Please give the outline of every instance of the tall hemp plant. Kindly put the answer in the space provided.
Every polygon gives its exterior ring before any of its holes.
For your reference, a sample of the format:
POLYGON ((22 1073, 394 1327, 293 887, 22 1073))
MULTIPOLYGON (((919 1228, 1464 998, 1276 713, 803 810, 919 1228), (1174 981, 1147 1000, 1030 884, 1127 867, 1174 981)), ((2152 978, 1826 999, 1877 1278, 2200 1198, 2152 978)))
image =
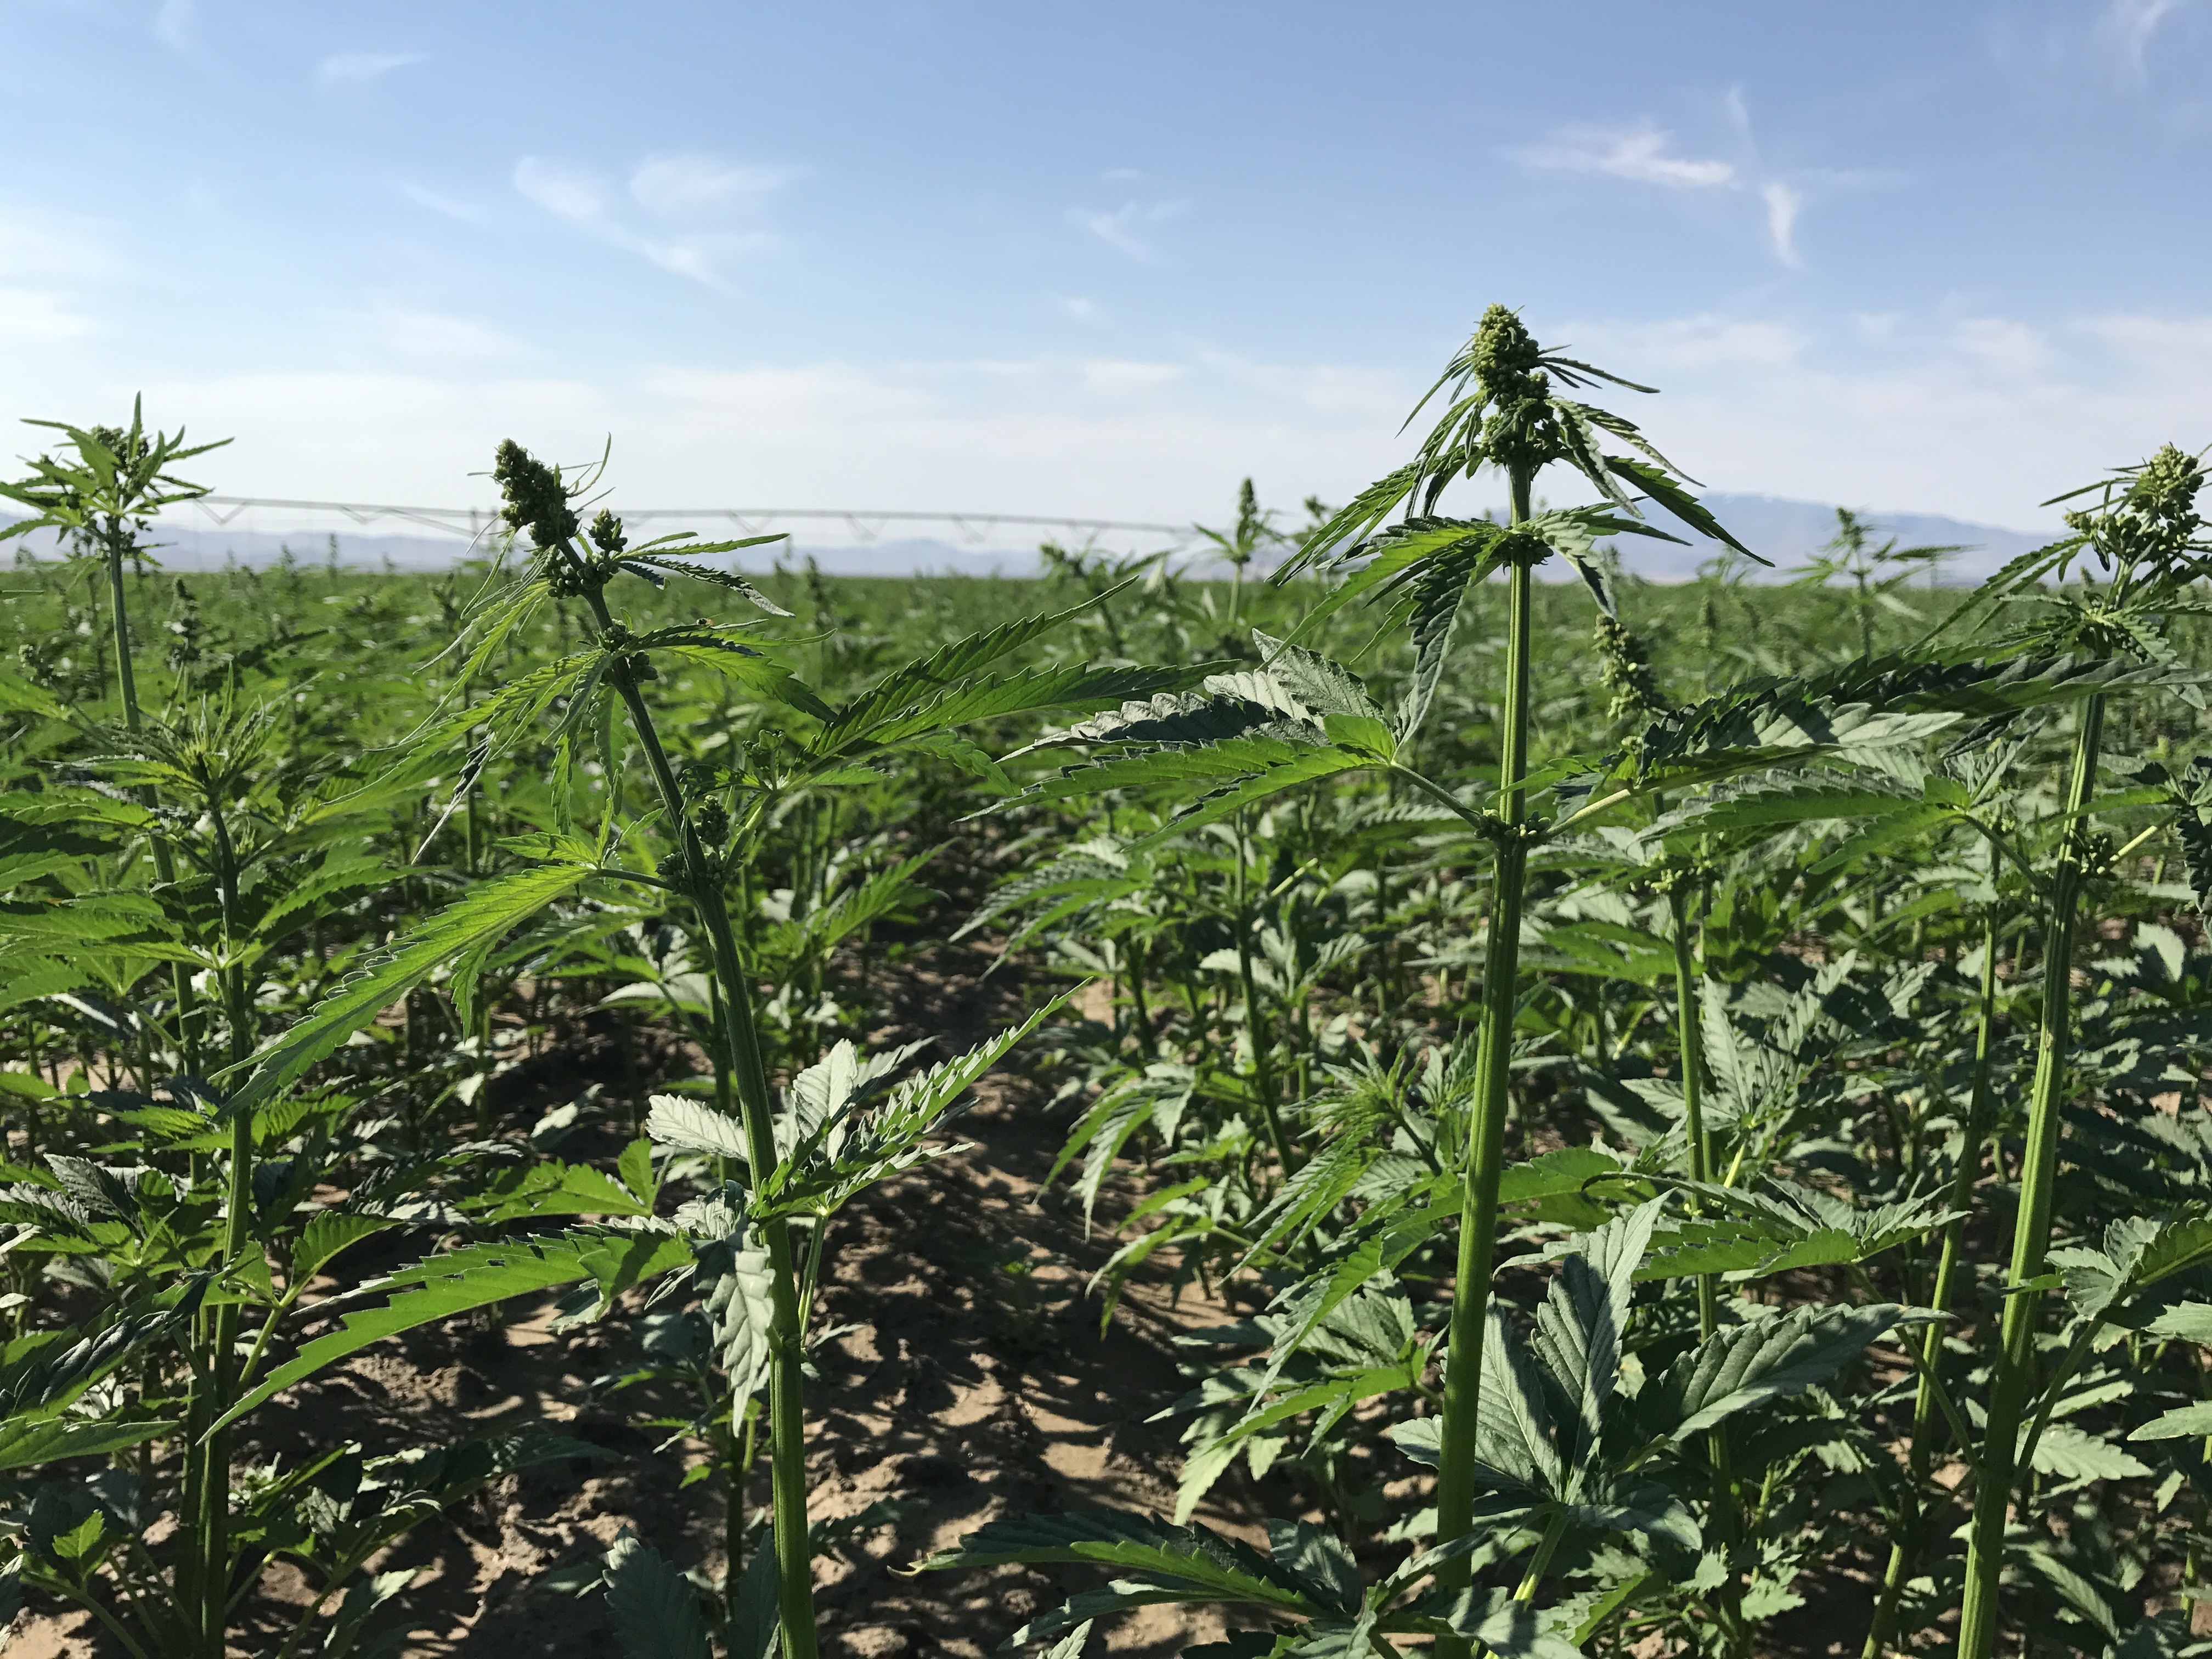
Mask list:
MULTIPOLYGON (((38 419, 25 423, 60 432, 65 441, 61 451, 32 459, 30 477, 0 485, 0 497, 29 509, 28 515, 0 530, 0 542, 41 530, 54 532, 69 558, 96 568, 105 578, 119 699, 125 732, 135 738, 143 725, 132 649, 125 572, 154 562, 147 537, 151 520, 162 511, 205 496, 210 488, 178 478, 171 469, 232 441, 186 445, 184 428, 167 434, 144 427, 142 399, 137 399, 127 428, 82 427, 38 419)), ((198 1073, 200 1036, 190 974, 174 964, 172 977, 185 1070, 198 1073)), ((157 827, 148 837, 158 881, 173 885, 178 872, 169 837, 157 827)), ((149 787, 139 791, 142 805, 153 809, 157 800, 149 787)))
MULTIPOLYGON (((200 1439, 206 1445, 274 1395, 381 1339, 521 1295, 577 1285, 563 1323, 604 1317, 629 1289, 672 1272, 690 1279, 714 1314, 715 1341, 733 1387, 748 1393, 765 1377, 774 1547, 726 1586, 729 1642, 780 1628, 786 1659, 813 1659, 816 1645, 804 1438, 806 1300, 821 1267, 823 1230, 836 1208, 877 1181, 949 1149, 929 1139, 969 1087, 1049 1011, 895 1085, 887 1075, 907 1054, 863 1057, 845 1048, 793 1081, 780 1110, 756 1024, 754 966, 741 958, 729 908, 765 822, 797 794, 876 784, 891 757, 932 753, 1001 788, 1004 773, 957 730, 969 722, 1043 709, 1081 710, 1178 690, 1208 672, 1067 664, 999 672, 993 667, 1064 625, 1074 610, 1029 618, 949 642, 833 708, 780 662, 769 643, 738 638, 754 624, 699 622, 636 632, 614 610, 608 590, 620 578, 659 586, 676 574, 732 589, 763 611, 782 613, 739 575, 693 561, 750 544, 699 544, 683 533, 630 548, 619 518, 604 509, 586 527, 575 504, 597 472, 577 481, 509 442, 496 457, 507 522, 533 550, 518 578, 490 596, 464 639, 459 687, 482 684, 487 665, 541 605, 566 603, 586 612, 585 646, 419 729, 393 766, 409 775, 462 742, 472 744, 449 814, 494 757, 552 727, 554 828, 501 843, 532 863, 485 882, 369 957, 302 1018, 224 1072, 226 1115, 248 1118, 289 1097, 312 1068, 395 1001, 446 969, 463 1025, 474 1025, 477 975, 498 945, 549 904, 622 886, 654 890, 705 943, 712 1101, 661 1096, 617 1181, 591 1169, 553 1167, 523 1182, 496 1219, 582 1214, 607 1221, 438 1254, 347 1294, 374 1297, 228 1401, 200 1439), (764 732, 708 761, 672 757, 646 689, 659 676, 656 660, 728 675, 805 733, 764 732), (713 1159, 718 1184, 667 1218, 655 1216, 654 1151, 713 1159), (644 763, 646 802, 631 803, 623 727, 644 763), (813 1230, 803 1271, 793 1238, 794 1224, 813 1230), (599 782, 588 786, 580 756, 597 750, 599 782), (577 812, 596 789, 597 824, 577 812)), ((654 1554, 626 1546, 608 1571, 626 1631, 639 1595, 673 1620, 653 1651, 703 1651, 707 1637, 680 1579, 654 1554)), ((286 1297, 256 1343, 255 1361, 289 1321, 328 1319, 330 1305, 286 1297)))
MULTIPOLYGON (((1258 635, 1262 667, 1210 678, 1198 692, 1133 703, 1031 747, 1080 744, 1107 752, 1029 787, 1016 805, 1086 797, 1112 789, 1203 794, 1168 815, 1139 848, 1215 822, 1291 787, 1363 769, 1380 771, 1449 811, 1492 844, 1494 879, 1482 984, 1477 1085, 1455 1152, 1460 1233, 1437 1468, 1437 1580, 1448 1592, 1468 1583, 1465 1540, 1474 1524, 1475 1454, 1519 975, 1521 918, 1531 848, 1575 823, 1575 812, 1548 826, 1531 819, 1531 776, 1532 590, 1535 569, 1557 555, 1569 563, 1608 614, 1614 607, 1595 544, 1624 532, 1678 539, 1642 521, 1639 501, 1652 501, 1687 525, 1748 555, 1686 489, 1689 481, 1623 416, 1560 395, 1603 380, 1644 392, 1646 388, 1540 346, 1511 310, 1495 305, 1413 414, 1444 393, 1446 410, 1410 462, 1371 486, 1314 531, 1275 580, 1325 573, 1342 578, 1287 640, 1258 635), (1501 570, 1507 576, 1505 683, 1497 690, 1498 788, 1476 805, 1413 765, 1415 742, 1437 694, 1462 609, 1501 570), (1349 600, 1383 601, 1410 631, 1415 665, 1401 707, 1384 710, 1349 669, 1295 642, 1349 600), (1506 520, 1442 518, 1436 510, 1446 488, 1491 468, 1504 475, 1510 506, 1506 520), (1537 476, 1552 465, 1566 465, 1605 498, 1601 504, 1537 512, 1533 502, 1537 476), (1608 440, 1635 453, 1610 453, 1608 440)), ((1633 785, 1581 808, 1603 811, 1633 785)), ((1327 1308, 1300 1322, 1310 1333, 1327 1308)))
MULTIPOLYGON (((2039 1428, 2068 1369, 2043 1373, 2036 1347, 2052 1229, 2069 1055, 2075 942, 2084 883, 2114 856, 2090 823, 2102 755, 2106 698, 2093 695, 2080 705, 2062 808, 2071 824, 2048 884, 2038 1046, 1998 1356, 1979 1457, 1958 1650, 1962 1659, 1986 1659, 1995 1644, 2006 1536, 2022 1431, 2037 1409, 2039 1428)), ((2153 671, 2179 667, 2178 653, 2166 636, 2170 617, 2206 606, 2189 588, 2212 573, 2212 555, 2196 504, 2205 482, 2202 461, 2168 445, 2146 463, 2058 501, 2095 495, 2095 505, 2068 511, 2069 538, 2013 562, 1984 592, 1990 601, 2033 601, 2043 612, 2014 635, 2021 647, 2067 650, 2153 671), (2081 567, 2080 585, 2039 590, 2046 579, 2063 580, 2081 567)), ((2193 793, 2181 790, 2185 848, 2197 855, 2203 851, 2193 793)))
MULTIPOLYGON (((234 1109, 200 1073, 203 1059, 244 1060, 263 1016, 253 991, 282 945, 334 908, 334 896, 383 883, 380 861, 361 854, 371 813, 421 781, 403 773, 365 789, 324 761, 278 755, 271 710, 171 694, 163 714, 142 708, 123 576, 155 510, 204 492, 163 470, 192 453, 176 435, 146 433, 137 417, 129 429, 65 427, 73 459, 45 458, 9 497, 33 507, 76 555, 104 567, 112 611, 122 717, 67 708, 16 687, 17 706, 73 734, 70 772, 0 799, 13 902, 4 925, 10 996, 66 998, 97 1024, 106 1078, 83 1100, 129 1131, 124 1144, 49 1153, 44 1170, 15 1169, 0 1202, 22 1256, 65 1268, 89 1257, 110 1301, 106 1321, 82 1331, 39 1331, 10 1350, 9 1470, 142 1445, 137 1468, 74 1482, 64 1473, 33 1488, 25 1552, 7 1576, 84 1604, 131 1653, 222 1654, 235 1602, 264 1559, 289 1550, 326 1570, 326 1596, 343 1589, 362 1561, 420 1518, 398 1510, 356 1528, 378 1534, 349 1563, 318 1559, 322 1538, 289 1518, 301 1477, 240 1481, 232 1469, 224 1413, 249 1386, 267 1338, 247 1343, 246 1309, 288 1307, 311 1267, 363 1233, 295 1223, 294 1206, 354 1152, 343 1125, 352 1099, 298 1098, 274 1115, 234 1109), (143 1535, 165 1504, 180 1522, 165 1546, 143 1535), (126 888, 150 846, 158 878, 145 893, 126 888), (292 1260, 291 1283, 281 1298, 270 1279, 270 1254, 292 1260), (167 969, 176 995, 166 1012, 148 988, 167 969), (156 1461, 149 1443, 181 1438, 181 1458, 156 1461), (262 1158, 263 1142, 290 1142, 291 1157, 262 1158), (131 1388, 100 1385, 125 1367, 131 1388)), ((336 1180, 366 1202, 374 1186, 355 1170, 336 1180)))
MULTIPOLYGON (((1655 391, 1541 348, 1511 310, 1492 306, 1471 341, 1414 412, 1449 386, 1448 407, 1413 462, 1372 486, 1314 534, 1285 573, 1341 562, 1352 548, 1374 555, 1340 594, 1385 576, 1411 586, 1419 696, 1434 689, 1461 605, 1473 589, 1501 566, 1508 575, 1505 682, 1499 693, 1498 793, 1482 825, 1494 846, 1492 896, 1483 973, 1477 1091, 1462 1157, 1463 1188, 1437 1474, 1437 1547, 1449 1547, 1473 1528, 1475 1449, 1516 1015, 1520 996, 1518 954, 1529 848, 1545 832, 1529 823, 1531 591, 1535 568, 1558 553, 1579 573, 1608 615, 1614 604, 1591 553, 1594 538, 1608 533, 1662 534, 1636 520, 1589 508, 1535 514, 1533 487, 1544 468, 1565 463, 1614 505, 1633 514, 1647 497, 1702 532, 1752 557, 1682 486, 1691 482, 1620 416, 1560 396, 1553 384, 1577 389, 1603 380, 1648 393, 1655 391), (1505 526, 1431 518, 1446 486, 1487 468, 1504 475, 1510 513, 1505 526), (1395 537, 1370 538, 1377 526, 1403 503, 1409 515, 1395 537), (1636 454, 1607 454, 1606 439, 1624 441, 1636 454)), ((1466 1580, 1465 1557, 1446 1563, 1438 1577, 1447 1588, 1466 1580)))

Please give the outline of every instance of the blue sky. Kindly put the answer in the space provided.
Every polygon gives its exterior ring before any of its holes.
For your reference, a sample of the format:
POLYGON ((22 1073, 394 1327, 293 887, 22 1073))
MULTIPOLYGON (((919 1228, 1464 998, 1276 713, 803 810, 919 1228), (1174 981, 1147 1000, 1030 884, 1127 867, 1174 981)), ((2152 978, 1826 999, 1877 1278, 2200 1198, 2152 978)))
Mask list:
POLYGON ((2164 441, 2212 441, 2211 0, 1481 4, 1119 0, 1119 3, 386 3, 346 7, 252 0, 0 0, 11 96, 0 190, 0 414, 107 419, 143 387, 151 418, 238 441, 204 470, 226 493, 467 503, 500 436, 574 459, 613 436, 618 499, 635 504, 875 507, 1218 520, 1247 472, 1269 501, 1344 495, 1401 455, 1397 422, 1486 302, 1519 305, 1535 331, 1665 392, 1621 398, 1665 449, 1711 486, 2036 527, 2038 501, 2164 441))

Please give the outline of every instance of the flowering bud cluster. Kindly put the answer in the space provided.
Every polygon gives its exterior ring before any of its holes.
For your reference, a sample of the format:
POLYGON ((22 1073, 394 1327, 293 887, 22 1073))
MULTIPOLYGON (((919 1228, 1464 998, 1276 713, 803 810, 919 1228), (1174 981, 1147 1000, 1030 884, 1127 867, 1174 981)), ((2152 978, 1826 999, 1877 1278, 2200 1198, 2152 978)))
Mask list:
POLYGON ((503 500, 502 518, 514 530, 528 532, 535 547, 550 550, 575 537, 579 526, 558 468, 538 460, 513 440, 501 441, 496 452, 493 477, 501 488, 503 500))
POLYGON ((623 552, 628 544, 622 520, 609 510, 602 508, 592 522, 588 532, 590 542, 602 554, 611 559, 623 552))

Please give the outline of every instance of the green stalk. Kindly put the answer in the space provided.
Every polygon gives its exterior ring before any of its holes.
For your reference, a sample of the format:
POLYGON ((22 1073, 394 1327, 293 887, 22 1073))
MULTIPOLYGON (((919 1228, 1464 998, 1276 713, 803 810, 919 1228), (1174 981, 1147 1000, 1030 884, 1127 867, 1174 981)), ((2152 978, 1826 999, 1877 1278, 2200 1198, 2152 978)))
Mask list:
MULTIPOLYGON (((1995 909, 1984 915, 1974 1067, 1960 1158, 1953 1176, 1949 1203, 1954 1217, 1945 1228, 1930 1307, 1948 1313, 1955 1292, 1965 1224, 1973 1188, 1981 1172, 1980 1148, 1989 1116, 1990 1081, 1996 1012, 1997 936, 1995 909)), ((1862 1653, 1862 1659, 1878 1659, 1893 1641, 1902 1589, 1924 1547, 1925 1517, 1917 1504, 1929 1483, 1936 1443, 1937 1409, 1934 1377, 1942 1355, 1943 1327, 1931 1322, 1921 1338, 1921 1358, 1909 1450, 1911 1523, 1906 1534, 1893 1541, 1880 1599, 1862 1653)))
MULTIPOLYGON (((143 724, 130 646, 126 589, 123 569, 125 550, 131 544, 123 519, 111 517, 103 536, 109 586, 118 678, 126 731, 136 736, 143 724)), ((197 1002, 186 964, 173 963, 170 968, 173 992, 176 1000, 179 1042, 185 1070, 196 1075, 201 1068, 194 1018, 197 1002)), ((176 881, 174 857, 167 838, 156 825, 149 829, 149 841, 159 882, 167 886, 176 881)), ((150 785, 137 792, 142 805, 151 810, 157 802, 150 785)))
POLYGON ((1989 1659, 1995 1640, 2006 1523, 2014 1481, 2016 1443, 2035 1381, 2034 1341, 2040 1302, 2039 1293, 2016 1290, 2044 1272, 2053 1205, 2070 1012, 2070 975, 2087 827, 2081 816, 2094 787, 2105 701, 2099 696, 2083 704, 2065 805, 2066 838, 2053 878, 2045 943, 2044 979, 2037 1066, 2031 1096, 2019 1211, 2007 1284, 2015 1291, 2006 1297, 1999 1355, 1978 1468, 1958 1646, 1959 1659, 1989 1659))
MULTIPOLYGON (((1690 880, 1685 875, 1677 877, 1669 892, 1676 983, 1678 1060, 1683 1096, 1685 1137, 1690 1180, 1702 1183, 1713 1180, 1711 1135, 1702 1112, 1704 1067, 1701 1031, 1700 973, 1694 943, 1696 926, 1690 880)), ((1724 1552, 1734 1549, 1740 1533, 1729 1440, 1724 1428, 1715 1426, 1706 1436, 1711 1477, 1711 1510, 1717 1539, 1724 1552)), ((1735 1610, 1738 1590, 1732 1565, 1717 1595, 1717 1607, 1732 1649, 1740 1647, 1746 1633, 1735 1610)), ((1700 1339, 1710 1339, 1718 1328, 1718 1276, 1699 1274, 1697 1287, 1700 1339)))
MULTIPOLYGON (((773 1316, 769 1414, 774 1523, 784 1659, 816 1659, 817 1646, 812 1599, 804 1437, 804 1311, 799 1304, 788 1228, 781 1218, 758 1224, 771 1265, 773 1316)), ((720 988, 723 1045, 733 1078, 750 1169, 757 1182, 775 1168, 771 1095, 747 980, 743 972, 722 891, 709 872, 705 850, 684 811, 682 793, 643 696, 624 666, 606 676, 623 700, 683 854, 684 886, 708 933, 720 988)), ((597 592, 586 592, 603 636, 613 622, 597 592)))
MULTIPOLYGON (((1472 1528, 1476 1435, 1505 1122, 1510 1099, 1510 1064, 1517 1005, 1518 946, 1528 850, 1519 830, 1525 816, 1530 662, 1532 571, 1528 562, 1516 559, 1510 567, 1506 677, 1499 760, 1504 830, 1497 845, 1492 918, 1485 961, 1476 1102, 1463 1153, 1463 1193, 1449 1331, 1437 1498, 1438 1547, 1463 1538, 1472 1528)), ((1528 518, 1532 472, 1516 471, 1511 477, 1512 519, 1516 525, 1528 518)), ((1463 1554, 1438 1569, 1439 1586, 1452 1590, 1471 1583, 1471 1565, 1463 1554)), ((1473 1648, 1467 1638, 1448 1635, 1437 1641, 1437 1659, 1467 1659, 1473 1648)))
POLYGON ((1250 938, 1254 917, 1247 902, 1248 856, 1244 816, 1241 812, 1236 817, 1237 854, 1235 890, 1238 963, 1248 1036, 1254 1052, 1251 1085, 1261 1106, 1265 1129, 1285 1178, 1297 1171, 1279 1116, 1277 1085, 1271 1062, 1271 1044, 1263 1035, 1261 1006, 1252 963, 1250 938))
MULTIPOLYGON (((235 1309, 228 1308, 196 1316, 194 1336, 208 1344, 210 1364, 198 1368, 188 1395, 186 1448, 182 1480, 183 1512, 198 1521, 182 1562, 180 1598, 198 1608, 201 1641, 220 1659, 223 1650, 227 1577, 222 1535, 228 1519, 227 1445, 222 1437, 204 1442, 204 1428, 229 1403, 223 1392, 228 1341, 235 1340, 235 1309)), ((111 515, 102 533, 118 678, 126 732, 135 735, 143 728, 130 640, 124 556, 130 542, 123 519, 111 515)), ((170 969, 181 1061, 188 1073, 201 1071, 196 1018, 197 1000, 186 965, 177 962, 170 969)), ((157 823, 149 827, 149 838, 159 883, 168 886, 177 880, 173 852, 157 823)), ((150 811, 158 804, 149 785, 137 791, 141 804, 150 811)), ((234 1172, 231 1231, 240 1214, 234 1172)))
POLYGON ((1553 1516, 1514 1595, 1514 1601, 1525 1603, 1533 1601, 1542 1577, 1566 1532, 1570 1518, 1568 1511, 1563 1508, 1553 1516))
POLYGON ((727 1465, 725 1519, 726 1568, 723 1589, 726 1598, 735 1595, 744 1565, 743 1554, 748 1518, 745 1486, 755 1454, 758 1413, 758 1402, 748 1396, 741 1404, 732 1401, 733 1461, 727 1465), (736 1420, 742 1419, 742 1434, 735 1432, 736 1420))
MULTIPOLYGON (((226 1428, 209 1436, 200 1453, 204 1462, 198 1487, 195 1543, 199 1564, 197 1593, 201 1639, 207 1659, 224 1659, 231 1576, 228 1533, 229 1513, 229 1432, 226 1428)), ((233 1114, 223 1258, 226 1263, 236 1261, 247 1246, 252 1192, 251 1110, 233 1114)), ((214 1310, 209 1341, 207 1397, 216 1416, 228 1410, 238 1393, 239 1370, 235 1357, 240 1307, 234 1301, 214 1310)))
MULTIPOLYGON (((200 1568, 197 1588, 201 1639, 209 1659, 224 1659, 230 1600, 231 1563, 228 1534, 230 1491, 228 1429, 207 1436, 198 1498, 196 1537, 200 1568)), ((237 1262, 249 1246, 252 1196, 253 1146, 251 1109, 232 1114, 226 1218, 222 1259, 227 1271, 237 1262)), ((238 1393, 239 1372, 236 1353, 241 1306, 234 1300, 216 1309, 210 1322, 206 1397, 216 1417, 228 1411, 238 1393)), ((216 843, 218 888, 226 951, 232 942, 237 898, 237 862, 220 800, 210 798, 208 804, 216 843)), ((230 992, 228 1058, 233 1066, 242 1063, 250 1048, 242 975, 234 968, 227 971, 230 992)))
POLYGON ((126 536, 121 519, 111 520, 103 539, 105 543, 118 686, 125 708, 126 729, 134 733, 141 729, 141 718, 130 647, 125 586, 123 569, 126 536))

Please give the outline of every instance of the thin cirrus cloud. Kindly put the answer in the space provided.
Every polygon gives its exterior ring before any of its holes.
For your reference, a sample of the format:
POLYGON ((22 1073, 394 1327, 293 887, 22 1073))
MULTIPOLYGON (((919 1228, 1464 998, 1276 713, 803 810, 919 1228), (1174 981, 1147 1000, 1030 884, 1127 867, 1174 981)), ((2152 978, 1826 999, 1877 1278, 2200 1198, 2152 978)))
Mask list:
POLYGON ((482 210, 469 202, 441 193, 410 181, 401 181, 397 187, 400 194, 416 205, 446 218, 465 223, 479 223, 484 218, 482 210))
POLYGON ((1145 204, 1131 201, 1111 211, 1071 209, 1066 215, 1070 223, 1085 231, 1135 263, 1151 264, 1161 263, 1161 256, 1151 238, 1152 231, 1187 212, 1190 204, 1183 201, 1145 204))
POLYGON ((420 52, 355 52, 332 55, 319 61, 314 76, 318 85, 326 89, 365 86, 394 71, 423 61, 426 55, 420 52))
POLYGON ((639 206, 651 214, 673 218, 712 215, 763 199, 789 182, 793 175, 788 168, 735 163, 692 153, 649 158, 634 172, 629 182, 629 195, 639 206))
POLYGON ((2138 78, 2147 70, 2146 52, 2152 37, 2166 20, 2180 10, 2185 0, 2111 0, 2101 26, 2117 46, 2125 63, 2138 78))
POLYGON ((777 235, 750 222, 764 202, 793 176, 788 169, 733 163, 699 154, 650 157, 635 169, 619 192, 603 174, 528 155, 518 162, 512 179, 519 193, 544 211, 669 272, 723 290, 731 265, 778 246, 777 235))
POLYGON ((1806 199, 1802 191, 1780 179, 1756 179, 1741 165, 1723 159, 1681 154, 1669 132, 1646 125, 1626 131, 1593 128, 1570 128, 1548 142, 1516 151, 1516 160, 1532 171, 1603 176, 1671 191, 1753 191, 1763 204, 1769 244, 1778 261, 1794 270, 1802 264, 1796 234, 1806 199))
POLYGON ((1606 175, 1636 182, 1680 189, 1741 188, 1738 168, 1726 161, 1685 156, 1674 153, 1672 134, 1648 126, 1624 132, 1587 128, 1571 129, 1543 144, 1523 149, 1518 155, 1525 166, 1541 170, 1606 175))
POLYGON ((1771 180, 1761 187, 1761 195, 1765 206, 1770 239, 1778 258, 1794 270, 1802 264, 1796 245, 1795 234, 1798 216, 1804 204, 1803 194, 1788 184, 1771 180))

